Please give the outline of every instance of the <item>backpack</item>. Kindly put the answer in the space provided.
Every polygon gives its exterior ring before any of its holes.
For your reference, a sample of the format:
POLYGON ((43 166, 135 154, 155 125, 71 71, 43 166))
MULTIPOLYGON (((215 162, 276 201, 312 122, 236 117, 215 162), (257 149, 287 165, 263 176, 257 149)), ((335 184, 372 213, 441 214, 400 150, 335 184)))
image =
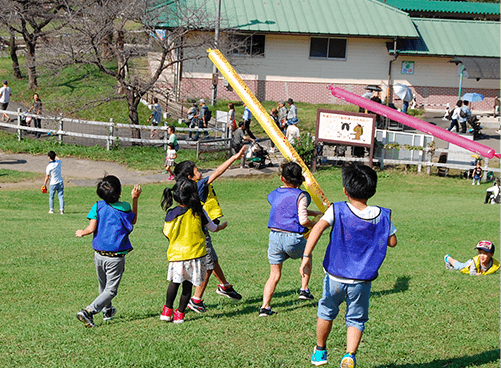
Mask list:
POLYGON ((446 116, 447 120, 452 120, 452 117, 454 113, 455 108, 451 108, 451 110, 450 108, 446 116))
POLYGON ((460 112, 460 117, 463 118, 467 118, 468 116, 468 115, 465 110, 461 109, 460 112))
POLYGON ((205 122, 208 123, 212 118, 212 114, 211 110, 207 108, 206 110, 205 117, 205 122))

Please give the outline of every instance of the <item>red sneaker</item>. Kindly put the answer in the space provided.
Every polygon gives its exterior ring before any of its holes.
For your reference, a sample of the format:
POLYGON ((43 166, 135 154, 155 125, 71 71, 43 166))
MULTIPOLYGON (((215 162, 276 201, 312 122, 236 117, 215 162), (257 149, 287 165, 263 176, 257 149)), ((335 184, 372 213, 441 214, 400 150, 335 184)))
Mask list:
POLYGON ((174 312, 173 324, 174 323, 183 323, 184 321, 184 313, 179 312, 177 308, 174 312))
POLYGON ((169 322, 172 321, 172 315, 173 317, 174 310, 170 308, 167 308, 164 304, 163 309, 163 310, 160 317, 160 320, 169 322))

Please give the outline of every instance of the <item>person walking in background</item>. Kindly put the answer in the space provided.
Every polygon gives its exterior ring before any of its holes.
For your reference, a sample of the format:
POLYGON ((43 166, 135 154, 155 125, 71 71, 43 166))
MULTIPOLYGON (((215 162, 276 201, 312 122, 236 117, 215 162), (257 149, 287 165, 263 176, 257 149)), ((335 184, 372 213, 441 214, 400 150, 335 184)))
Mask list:
MULTIPOLYGON (((279 118, 279 114, 277 108, 272 108, 271 111, 270 115, 278 129, 281 131, 281 126, 279 118)), ((275 145, 272 139, 271 141, 271 145, 270 152, 273 153, 275 152, 275 145)))
POLYGON ((279 109, 278 107, 280 126, 282 131, 285 137, 287 126, 287 117, 288 111, 285 105, 285 101, 280 101, 278 104, 279 109))
MULTIPOLYGON (((12 92, 10 87, 8 86, 8 82, 7 80, 3 80, 3 85, 0 89, 0 99, 1 109, 3 110, 7 110, 10 101, 10 97, 12 92)), ((4 112, 2 116, 2 121, 9 121, 9 116, 4 112)))
POLYGON ((175 160, 177 157, 177 153, 175 149, 175 147, 173 143, 168 143, 168 148, 166 152, 165 165, 164 164, 165 168, 164 174, 170 174, 170 175, 167 179, 168 181, 173 180, 174 180, 174 175, 172 169, 175 165, 175 160))
POLYGON ((467 132, 467 125, 466 123, 468 119, 471 115, 471 112, 468 106, 469 105, 469 101, 464 100, 459 114, 459 118, 458 121, 461 128, 461 133, 463 133, 463 134, 467 132))
MULTIPOLYGON (((252 142, 252 144, 255 140, 245 135, 244 128, 245 130, 245 125, 244 121, 239 123, 239 128, 234 132, 231 145, 233 150, 234 155, 244 147, 245 141, 252 142)), ((242 155, 241 160, 240 167, 241 169, 245 168, 245 162, 246 158, 245 155, 242 155)))
POLYGON ((297 108, 292 98, 289 98, 287 101, 289 108, 287 115, 287 122, 294 121, 295 118, 297 121, 297 108))
POLYGON ((167 127, 168 141, 167 143, 169 144, 173 144, 174 148, 176 152, 179 150, 179 146, 175 132, 175 127, 171 125, 167 127))
MULTIPOLYGON (((200 104, 200 108, 199 113, 197 117, 198 121, 198 128, 207 128, 210 119, 208 119, 209 114, 209 110, 207 106, 206 105, 205 99, 200 99, 199 104, 200 104)), ((198 140, 200 135, 200 131, 197 131, 196 136, 195 134, 194 140, 196 141, 198 140)), ((207 139, 209 135, 207 131, 204 131, 204 135, 207 139)))
MULTIPOLYGON (((196 105, 195 101, 189 109, 187 115, 188 120, 187 124, 189 128, 195 128, 197 125, 197 117, 198 113, 197 104, 196 105)), ((192 131, 189 131, 188 138, 188 140, 192 140, 192 131)))
MULTIPOLYGON (((148 124, 151 121, 152 126, 156 127, 157 126, 161 123, 162 113, 162 109, 159 103, 158 102, 158 98, 156 97, 153 98, 154 103, 152 108, 152 112, 150 116, 147 120, 148 124)), ((159 131, 156 129, 151 129, 150 138, 153 139, 158 139, 160 135, 159 136, 159 131)))
POLYGON ((233 133, 238 127, 235 120, 235 113, 234 104, 230 102, 228 105, 228 110, 229 108, 228 115, 228 125, 233 133))
POLYGON ((94 259, 99 286, 99 296, 88 306, 77 313, 77 318, 88 328, 95 327, 93 316, 103 310, 103 321, 110 321, 116 313, 116 309, 112 304, 112 300, 117 294, 118 289, 125 267, 125 256, 133 250, 129 237, 137 220, 138 210, 138 199, 141 193, 141 187, 136 183, 131 193, 133 203, 132 208, 128 202, 119 201, 122 187, 119 179, 112 175, 106 175, 97 185, 96 193, 102 200, 95 203, 87 216, 89 224, 85 229, 75 231, 75 237, 82 237, 93 234, 92 246, 95 252, 94 259))
POLYGON ((251 139, 255 140, 256 138, 250 129, 250 125, 252 117, 252 114, 250 110, 246 105, 244 102, 244 111, 242 119, 243 119, 244 123, 244 130, 245 134, 251 138, 251 139))
POLYGON ((472 185, 475 185, 475 181, 479 186, 481 180, 483 171, 481 167, 481 162, 479 159, 476 164, 475 170, 474 168, 472 174, 473 178, 472 185))
POLYGON ((63 215, 64 213, 64 183, 61 171, 61 161, 54 151, 48 151, 48 158, 50 162, 46 168, 46 175, 43 187, 47 188, 47 184, 49 183, 49 212, 50 214, 54 213, 54 202, 55 192, 57 191, 58 195, 60 214, 63 215))
POLYGON ((458 133, 459 133, 460 130, 458 122, 459 121, 460 113, 462 105, 462 101, 460 100, 458 100, 455 108, 453 109, 452 114, 451 123, 448 129, 446 130, 451 131, 455 126, 458 133))
MULTIPOLYGON (((34 95, 34 100, 32 105, 28 111, 34 113, 32 114, 41 115, 42 113, 42 102, 37 92, 34 95)), ((33 117, 34 123, 34 127, 37 128, 41 128, 41 118, 37 117, 33 117)), ((41 132, 36 132, 35 135, 39 139, 41 135, 41 132)))

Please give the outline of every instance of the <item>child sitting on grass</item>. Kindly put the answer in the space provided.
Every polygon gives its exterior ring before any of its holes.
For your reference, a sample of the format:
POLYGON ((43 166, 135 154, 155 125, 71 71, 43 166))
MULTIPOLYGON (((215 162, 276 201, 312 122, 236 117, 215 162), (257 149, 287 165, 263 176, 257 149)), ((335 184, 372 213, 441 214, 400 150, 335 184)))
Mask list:
POLYGON ((388 246, 395 247, 397 243, 396 230, 391 220, 391 210, 374 206, 368 206, 367 201, 376 193, 377 173, 367 165, 351 165, 342 168, 343 191, 349 202, 336 202, 329 207, 324 215, 312 229, 305 248, 299 274, 307 278, 311 271, 312 261, 312 252, 323 232, 332 225, 323 265, 325 271, 323 295, 318 304, 317 337, 317 344, 311 357, 311 363, 317 366, 328 363, 327 358, 326 342, 332 327, 333 320, 338 316, 340 303, 346 300, 347 352, 341 359, 341 368, 356 368, 355 357, 368 317, 371 282, 377 278, 379 269, 386 256, 388 246))
POLYGON ((484 240, 479 242, 475 248, 478 250, 478 255, 462 263, 455 259, 454 259, 448 254, 444 256, 446 268, 450 270, 458 270, 466 274, 473 276, 486 275, 495 273, 500 267, 500 263, 496 260, 493 257, 495 251, 495 247, 493 243, 486 240, 484 240))
POLYGON ((130 203, 119 201, 121 193, 121 183, 117 177, 108 174, 97 185, 97 195, 103 200, 95 203, 87 216, 90 221, 88 227, 83 230, 77 230, 75 236, 79 238, 93 233, 93 247, 95 251, 94 258, 99 285, 99 295, 90 305, 78 312, 77 317, 88 328, 95 327, 93 316, 103 310, 103 321, 111 320, 116 313, 116 309, 112 305, 111 301, 116 295, 125 267, 125 255, 133 250, 129 237, 137 220, 138 206, 138 199, 141 193, 141 188, 137 183, 133 188, 131 194, 133 202, 131 211, 130 203))
POLYGON ((167 254, 169 262, 167 280, 171 281, 167 289, 166 300, 160 319, 164 321, 178 323, 184 322, 184 313, 190 299, 193 285, 198 286, 206 279, 206 239, 203 228, 215 232, 223 229, 227 226, 226 222, 218 225, 214 224, 203 209, 199 197, 196 183, 186 178, 182 178, 176 182, 173 188, 165 188, 161 205, 166 212, 165 222, 163 232, 170 242, 167 254), (182 292, 178 308, 174 311, 173 306, 179 287, 182 283, 182 292), (171 209, 174 199, 179 205, 171 209))
MULTIPOLYGON (((306 244, 306 240, 303 235, 307 230, 316 224, 307 217, 321 215, 321 211, 311 211, 307 209, 311 201, 309 194, 299 189, 305 179, 300 166, 294 162, 287 162, 281 166, 281 179, 284 185, 271 192, 268 196, 268 200, 271 205, 268 227, 270 228, 268 254, 270 265, 270 276, 264 288, 262 306, 259 310, 259 317, 269 316, 275 313, 271 309, 270 303, 276 287, 281 277, 283 262, 289 258, 296 259, 301 258, 306 244)), ((314 298, 308 287, 310 275, 309 274, 302 278, 302 285, 298 295, 300 300, 313 300, 314 298)))

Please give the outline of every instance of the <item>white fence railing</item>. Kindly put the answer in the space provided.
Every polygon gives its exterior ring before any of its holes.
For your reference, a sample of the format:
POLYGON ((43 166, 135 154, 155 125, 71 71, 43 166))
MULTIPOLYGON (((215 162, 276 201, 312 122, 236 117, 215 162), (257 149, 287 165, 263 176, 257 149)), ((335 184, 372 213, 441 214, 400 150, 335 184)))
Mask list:
MULTIPOLYGON (((112 118, 109 122, 91 121, 33 114, 22 112, 20 108, 17 112, 0 110, 0 114, 4 112, 12 116, 16 116, 17 124, 13 124, 9 122, 0 122, 0 127, 15 129, 19 141, 26 132, 46 135, 57 136, 60 143, 63 143, 63 137, 71 137, 102 141, 106 141, 106 147, 108 150, 121 142, 137 143, 149 145, 156 145, 160 144, 167 148, 168 136, 166 132, 169 124, 165 121, 163 126, 157 126, 135 125, 115 123, 112 118), (140 138, 132 138, 132 130, 146 131, 149 132, 156 131, 164 137, 160 139, 140 138), (31 126, 27 126, 24 122, 26 117, 31 117, 33 123, 34 119, 39 119, 44 123, 40 123, 43 128, 38 128, 31 126), (101 128, 91 133, 84 131, 90 127, 97 127, 101 128)), ((210 126, 206 128, 190 128, 176 127, 176 132, 191 133, 203 132, 213 133, 215 136, 203 143, 205 145, 216 145, 220 150, 222 143, 227 151, 230 149, 230 139, 228 135, 227 122, 218 119, 214 119, 214 126, 210 126)), ((179 143, 188 143, 188 140, 178 139, 179 143)), ((200 142, 197 142, 197 156, 200 149, 200 142)))

